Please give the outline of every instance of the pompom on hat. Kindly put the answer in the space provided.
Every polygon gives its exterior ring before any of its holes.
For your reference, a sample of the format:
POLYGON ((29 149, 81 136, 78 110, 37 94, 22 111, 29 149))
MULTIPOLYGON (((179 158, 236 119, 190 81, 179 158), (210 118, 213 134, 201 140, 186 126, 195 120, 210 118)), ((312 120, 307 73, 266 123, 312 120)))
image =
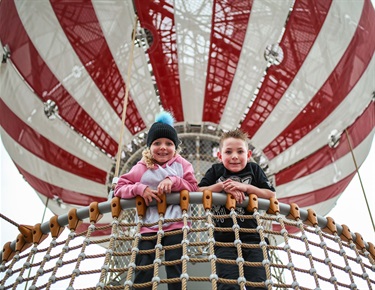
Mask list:
POLYGON ((151 127, 148 133, 147 138, 147 147, 150 147, 154 140, 161 138, 167 138, 171 140, 172 140, 176 147, 177 148, 179 143, 179 139, 178 138, 177 133, 173 126, 174 122, 174 119, 170 112, 165 111, 161 111, 157 116, 156 115, 155 122, 151 127))

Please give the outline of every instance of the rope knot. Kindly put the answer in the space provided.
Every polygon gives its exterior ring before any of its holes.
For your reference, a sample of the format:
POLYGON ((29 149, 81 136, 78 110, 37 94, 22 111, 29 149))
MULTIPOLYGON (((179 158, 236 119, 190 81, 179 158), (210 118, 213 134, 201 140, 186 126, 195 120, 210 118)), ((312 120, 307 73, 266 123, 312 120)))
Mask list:
POLYGON ((264 241, 262 241, 259 243, 260 247, 267 246, 267 243, 264 241))
POLYGON ((184 255, 182 256, 181 257, 181 261, 187 260, 186 261, 188 262, 190 258, 189 257, 188 255, 184 255))
POLYGON ((154 283, 155 282, 158 284, 160 284, 160 279, 161 281, 160 277, 156 276, 152 278, 152 282, 154 283))
POLYGON ((256 229, 258 233, 264 230, 264 227, 260 225, 259 226, 258 225, 256 229))
POLYGON ((131 268, 135 269, 136 268, 136 264, 133 262, 131 263, 130 264, 129 262, 128 267, 131 268))
POLYGON ((246 281, 245 277, 241 276, 242 277, 238 277, 237 282, 240 286, 241 283, 246 283, 246 281))
POLYGON ((125 286, 129 285, 131 288, 133 286, 133 282, 130 280, 126 280, 124 284, 125 286))
POLYGON ((189 243, 189 240, 187 239, 183 239, 181 242, 182 245, 186 244, 188 247, 189 243))
POLYGON ((186 230, 189 231, 190 229, 190 227, 186 225, 185 224, 182 228, 182 230, 186 230))
POLYGON ((242 241, 240 239, 236 239, 234 242, 234 245, 237 246, 238 245, 242 245, 242 241))
POLYGON ((73 270, 73 275, 74 273, 77 277, 78 276, 82 273, 81 272, 80 270, 76 268, 76 269, 73 270))
POLYGON ((212 260, 216 261, 217 259, 216 255, 212 254, 213 255, 209 255, 208 259, 211 261, 212 260))
POLYGON ((305 251, 304 255, 306 256, 304 257, 308 257, 312 255, 311 251, 310 250, 306 250, 308 251, 305 251))
POLYGON ((244 261, 243 257, 238 257, 236 260, 236 262, 237 264, 244 263, 244 261))
POLYGON ((215 244, 215 239, 214 238, 210 238, 206 241, 208 241, 208 243, 212 243, 215 244))
POLYGON ((235 231, 236 229, 240 229, 240 226, 238 224, 234 224, 232 227, 232 230, 235 231))
POLYGON ((162 262, 160 258, 156 258, 153 263, 156 264, 161 265, 162 262))

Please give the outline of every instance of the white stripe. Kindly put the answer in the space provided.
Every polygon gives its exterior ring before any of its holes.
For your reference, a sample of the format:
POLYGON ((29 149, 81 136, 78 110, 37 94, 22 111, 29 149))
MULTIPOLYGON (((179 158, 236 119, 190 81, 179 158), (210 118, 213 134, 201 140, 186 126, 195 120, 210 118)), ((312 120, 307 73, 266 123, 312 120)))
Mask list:
POLYGON ((44 105, 30 90, 26 84, 21 78, 9 61, 8 63, 1 71, 0 77, 1 97, 4 102, 12 111, 16 115, 34 130, 44 137, 79 159, 83 160, 92 165, 105 171, 109 171, 113 164, 113 160, 83 139, 83 138, 64 123, 61 119, 57 118, 53 120, 49 120, 44 113, 44 105))
MULTIPOLYGON (((38 52, 61 84, 80 105, 114 140, 118 141, 120 136, 121 120, 103 96, 85 69, 85 65, 82 64, 65 35, 57 19, 49 1, 45 0, 27 2, 23 1, 16 1, 17 9, 21 20, 31 40, 38 52)), ((124 133, 128 140, 131 136, 130 132, 126 129, 124 133)))
POLYGON ((1 135, 4 146, 14 162, 19 166, 39 179, 55 186, 87 195, 101 197, 107 197, 107 188, 105 184, 102 184, 82 178, 52 165, 34 155, 19 144, 13 139, 1 128, 1 135))
POLYGON ((272 159, 269 163, 270 170, 275 173, 289 166, 311 154, 322 147, 328 144, 328 138, 333 130, 337 130, 338 132, 342 132, 355 121, 355 120, 372 101, 373 93, 375 89, 374 85, 375 65, 375 57, 373 57, 366 70, 355 86, 347 96, 333 112, 321 123, 312 131, 311 131, 294 145, 272 159))
POLYGON ((283 97, 272 111, 270 115, 252 139, 253 144, 259 148, 264 148, 274 140, 296 117, 309 102, 326 81, 344 54, 355 32, 363 7, 363 1, 344 1, 334 0, 321 30, 310 52, 301 68, 283 97))
POLYGON ((180 79, 180 84, 184 118, 186 122, 194 124, 202 122, 204 100, 209 50, 210 48, 210 38, 212 19, 212 1, 202 0, 194 2, 179 0, 174 0, 174 6, 175 12, 174 12, 177 40, 177 46, 178 64, 180 79))
POLYGON ((128 81, 128 72, 130 76, 130 81, 126 84, 140 115, 148 127, 154 123, 155 119, 155 112, 159 112, 158 98, 157 98, 149 70, 148 69, 149 66, 143 48, 137 46, 132 44, 132 35, 135 19, 134 7, 131 0, 119 1, 112 2, 109 6, 106 1, 98 0, 93 0, 92 2, 108 45, 119 70, 125 83, 128 81), (130 71, 128 70, 130 62, 132 65, 130 71), (133 48, 133 56, 130 55, 133 48))
POLYGON ((289 12, 292 0, 285 1, 259 0, 253 4, 247 30, 240 57, 233 82, 220 124, 223 129, 229 130, 237 127, 252 99, 259 83, 264 76, 264 72, 267 66, 267 61, 264 56, 265 49, 268 45, 277 44, 282 33, 285 22, 289 12))
MULTIPOLYGON (((317 171, 311 174, 292 181, 290 182, 276 187, 277 197, 280 198, 290 197, 318 190, 329 186, 342 180, 354 172, 356 169, 351 152, 349 152, 338 160, 334 160, 332 155, 332 163, 317 171)), ((359 167, 364 162, 370 150, 375 131, 374 127, 372 131, 353 151, 356 161, 359 167)))

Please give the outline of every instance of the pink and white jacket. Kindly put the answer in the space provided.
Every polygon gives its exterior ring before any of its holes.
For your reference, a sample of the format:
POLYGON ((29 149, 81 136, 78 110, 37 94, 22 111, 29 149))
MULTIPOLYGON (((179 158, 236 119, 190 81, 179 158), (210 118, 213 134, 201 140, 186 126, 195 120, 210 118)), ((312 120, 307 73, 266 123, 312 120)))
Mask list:
MULTIPOLYGON (((147 186, 152 189, 156 189, 160 182, 167 177, 171 179, 172 183, 172 193, 178 193, 182 190, 185 189, 191 192, 198 191, 197 181, 194 175, 194 170, 190 162, 179 155, 177 155, 162 166, 155 164, 153 169, 147 168, 145 162, 141 160, 127 173, 120 177, 114 191, 115 196, 126 199, 131 199, 137 196, 143 196, 144 191, 147 186)), ((158 222, 159 216, 156 206, 149 206, 146 211, 143 221, 145 224, 158 222)), ((168 205, 166 211, 164 218, 167 219, 181 218, 182 212, 179 205, 168 205)), ((168 231, 183 228, 183 222, 163 223, 163 230, 168 231)), ((158 225, 150 227, 142 227, 141 233, 150 233, 158 231, 158 225)), ((138 220, 138 214, 136 218, 138 220)))

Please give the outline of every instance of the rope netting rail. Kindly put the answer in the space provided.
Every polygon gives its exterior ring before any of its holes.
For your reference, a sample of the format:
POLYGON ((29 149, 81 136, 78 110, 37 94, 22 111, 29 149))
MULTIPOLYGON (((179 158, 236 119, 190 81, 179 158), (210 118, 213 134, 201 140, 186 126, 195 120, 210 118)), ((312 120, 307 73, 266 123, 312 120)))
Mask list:
POLYGON ((332 218, 318 217, 312 209, 302 210, 295 204, 280 204, 276 199, 264 200, 252 195, 239 205, 230 197, 208 191, 202 193, 182 191, 180 195, 174 194, 163 196, 162 201, 158 206, 159 216, 157 223, 146 226, 158 225, 158 232, 153 235, 143 237, 140 233, 146 208, 142 198, 127 200, 115 198, 108 202, 90 204, 88 207, 70 210, 66 215, 52 217, 49 222, 32 226, 19 226, 20 233, 15 241, 6 243, 3 247, 0 274, 0 289, 135 289, 149 285, 154 289, 167 289, 167 283, 182 282, 182 289, 217 289, 217 283, 239 284, 243 290, 245 286, 255 286, 273 289, 373 289, 375 285, 375 251, 373 243, 364 241, 360 234, 351 232, 347 226, 336 224, 332 218), (262 282, 249 282, 244 277, 244 267, 258 267, 263 266, 266 271, 266 280, 262 282), (239 279, 225 279, 217 275, 216 264, 238 265, 239 279), (224 247, 235 247, 239 257, 235 260, 219 259, 215 254, 214 245, 224 247), (245 248, 261 248, 263 255, 263 262, 249 262, 243 258, 242 254, 245 248), (136 268, 141 269, 152 269, 153 277, 151 281, 141 284, 135 284, 133 279, 136 268), (178 219, 164 219, 166 204, 181 204, 182 216, 178 219), (138 254, 155 253, 155 259, 152 264, 144 266, 136 266, 135 259, 138 254), (234 232, 236 239, 232 242, 219 242, 214 239, 214 231, 234 232), (166 278, 165 266, 182 264, 182 275, 178 278, 166 278), (261 241, 256 244, 248 244, 240 240, 240 233, 258 233, 261 241), (173 234, 182 234, 181 243, 176 245, 162 245, 161 238, 173 234), (183 226, 180 230, 169 232, 162 231, 163 223, 182 220, 183 226), (232 218, 234 227, 228 228, 214 227, 216 218, 232 218), (239 219, 256 219, 258 224, 256 229, 241 228, 238 223, 239 219), (231 212, 227 215, 215 216, 211 210, 213 204, 226 206, 231 212), (155 249, 142 250, 138 248, 141 239, 156 239, 155 249), (164 259, 165 251, 182 249, 182 256, 178 259, 170 261, 164 259), (98 226, 103 215, 111 215, 113 223, 103 226, 98 226), (80 233, 76 232, 77 227, 85 220, 89 220, 90 224, 86 231, 80 233), (244 207, 254 215, 241 215, 234 208, 244 207), (111 229, 110 236, 99 236, 95 234, 107 229, 111 229), (135 207, 139 216, 136 220, 135 207))

